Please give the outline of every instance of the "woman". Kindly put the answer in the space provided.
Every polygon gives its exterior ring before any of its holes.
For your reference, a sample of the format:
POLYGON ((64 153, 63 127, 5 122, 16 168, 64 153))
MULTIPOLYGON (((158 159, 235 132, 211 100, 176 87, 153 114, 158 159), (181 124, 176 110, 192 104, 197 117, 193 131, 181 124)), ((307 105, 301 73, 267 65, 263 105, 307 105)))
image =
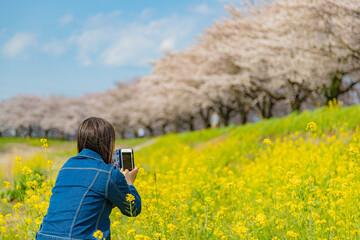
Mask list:
POLYGON ((138 170, 137 166, 131 171, 125 170, 124 172, 116 168, 111 164, 113 151, 115 146, 115 131, 112 125, 106 120, 99 118, 92 117, 85 120, 80 126, 77 133, 77 142, 78 154, 67 161, 60 170, 53 189, 48 210, 36 235, 36 239, 42 240, 43 239, 96 239, 92 236, 97 230, 101 230, 105 239, 110 239, 110 221, 109 216, 113 207, 117 206, 124 215, 133 217, 138 215, 141 211, 141 200, 139 195, 133 184, 136 178, 138 170), (132 198, 132 194, 136 198, 130 202, 126 201, 132 198))

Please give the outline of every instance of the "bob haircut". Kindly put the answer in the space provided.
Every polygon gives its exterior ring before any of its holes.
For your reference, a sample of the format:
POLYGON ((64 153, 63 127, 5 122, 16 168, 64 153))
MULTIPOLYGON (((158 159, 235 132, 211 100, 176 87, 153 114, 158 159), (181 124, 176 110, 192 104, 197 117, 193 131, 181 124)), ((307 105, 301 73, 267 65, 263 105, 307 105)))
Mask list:
POLYGON ((92 150, 98 153, 102 158, 104 162, 108 164, 112 162, 112 155, 114 150, 115 136, 115 131, 113 126, 109 122, 104 119, 95 117, 90 117, 82 122, 82 123, 79 127, 77 134, 77 145, 78 153, 80 153, 84 148, 92 150))

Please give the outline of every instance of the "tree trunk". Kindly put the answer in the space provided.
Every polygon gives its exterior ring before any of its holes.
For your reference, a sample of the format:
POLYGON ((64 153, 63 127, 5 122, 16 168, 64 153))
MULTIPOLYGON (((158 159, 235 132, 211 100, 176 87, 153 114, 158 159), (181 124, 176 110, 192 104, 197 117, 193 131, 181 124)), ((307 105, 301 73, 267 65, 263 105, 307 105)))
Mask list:
POLYGON ((147 127, 146 125, 146 129, 150 132, 149 133, 150 136, 154 136, 154 131, 152 127, 148 125, 147 127))
POLYGON ((225 126, 228 126, 230 121, 230 116, 233 111, 233 109, 229 107, 226 106, 222 106, 218 109, 220 110, 219 113, 222 120, 225 126))
POLYGON ((242 114, 241 112, 240 118, 241 124, 244 124, 248 122, 247 116, 248 114, 244 112, 242 114))
POLYGON ((264 118, 268 119, 266 118, 271 118, 273 116, 272 111, 272 110, 274 106, 274 102, 270 99, 267 105, 265 117, 264 115, 264 118))
POLYGON ((195 118, 193 116, 189 116, 189 120, 188 118, 187 123, 189 127, 189 129, 190 131, 194 131, 195 130, 194 121, 195 118))
POLYGON ((295 97, 293 100, 292 102, 291 100, 290 107, 291 105, 291 109, 292 113, 294 111, 300 111, 300 106, 301 108, 302 101, 300 101, 299 96, 297 93, 295 97))
POLYGON ((199 114, 202 121, 204 125, 204 128, 209 128, 211 127, 211 123, 210 121, 212 108, 207 108, 205 109, 200 109, 199 114))
POLYGON ((33 127, 30 125, 29 124, 28 131, 28 135, 31 139, 33 131, 33 127))
POLYGON ((246 101, 242 101, 241 98, 238 98, 236 101, 237 105, 237 109, 236 111, 240 113, 240 123, 243 124, 247 123, 247 116, 250 110, 250 106, 249 105, 244 102, 246 101))
POLYGON ((323 88, 325 99, 326 97, 326 104, 329 104, 329 101, 336 99, 336 101, 341 93, 340 87, 341 87, 342 80, 342 76, 341 72, 336 72, 331 78, 331 83, 329 87, 325 87, 323 88))
POLYGON ((60 137, 63 141, 65 139, 65 135, 64 131, 60 131, 60 137))
POLYGON ((161 125, 161 131, 162 135, 165 135, 166 133, 166 129, 167 123, 165 123, 161 125))
POLYGON ((134 138, 138 138, 138 134, 137 130, 133 129, 132 131, 133 135, 134 138))
POLYGON ((273 100, 269 97, 264 97, 264 98, 261 104, 260 101, 257 105, 258 108, 263 118, 266 119, 272 117, 272 111, 274 104, 273 100))
POLYGON ((125 139, 125 132, 126 131, 123 130, 119 131, 121 139, 125 139))
POLYGON ((181 122, 177 121, 173 124, 175 125, 175 129, 174 129, 176 133, 178 133, 180 129, 180 123, 181 122))

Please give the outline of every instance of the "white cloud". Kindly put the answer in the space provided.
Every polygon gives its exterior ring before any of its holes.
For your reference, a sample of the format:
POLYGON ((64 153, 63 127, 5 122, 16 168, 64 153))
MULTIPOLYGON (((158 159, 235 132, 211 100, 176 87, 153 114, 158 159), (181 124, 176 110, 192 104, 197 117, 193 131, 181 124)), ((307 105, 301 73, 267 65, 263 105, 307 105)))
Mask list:
POLYGON ((202 4, 200 5, 195 6, 192 10, 191 8, 191 10, 196 13, 199 14, 205 15, 207 14, 211 14, 212 12, 212 11, 206 4, 202 4))
POLYGON ((52 41, 52 42, 45 44, 42 49, 43 49, 43 51, 49 54, 54 56, 58 56, 64 53, 66 49, 65 43, 60 41, 52 41))
POLYGON ((83 31, 80 35, 76 36, 76 35, 70 37, 69 40, 70 43, 74 43, 77 47, 77 58, 80 64, 85 66, 89 66, 93 63, 93 59, 98 55, 100 50, 104 47, 111 37, 112 30, 105 28, 94 28, 96 29, 91 29, 83 31))
POLYGON ((139 18, 144 20, 148 19, 154 15, 156 11, 156 9, 152 8, 145 8, 140 14, 139 18))
POLYGON ((181 19, 175 15, 169 17, 151 21, 144 21, 138 20, 131 22, 124 22, 116 15, 110 13, 108 14, 98 14, 88 19, 83 30, 78 34, 70 37, 69 42, 75 44, 77 48, 77 58, 80 63, 85 66, 96 64, 122 66, 142 66, 146 65, 161 55, 163 51, 182 48, 192 40, 196 21, 193 19, 181 19))
POLYGON ((8 57, 12 58, 23 55, 26 50, 30 47, 35 45, 36 43, 36 38, 34 34, 24 33, 16 33, 11 39, 6 42, 2 49, 3 54, 8 57))
POLYGON ((167 38, 162 41, 160 47, 160 51, 164 52, 167 51, 173 50, 175 47, 175 39, 170 37, 171 38, 167 38))
POLYGON ((69 14, 64 15, 61 19, 60 17, 59 23, 62 27, 63 26, 73 21, 73 15, 69 14))

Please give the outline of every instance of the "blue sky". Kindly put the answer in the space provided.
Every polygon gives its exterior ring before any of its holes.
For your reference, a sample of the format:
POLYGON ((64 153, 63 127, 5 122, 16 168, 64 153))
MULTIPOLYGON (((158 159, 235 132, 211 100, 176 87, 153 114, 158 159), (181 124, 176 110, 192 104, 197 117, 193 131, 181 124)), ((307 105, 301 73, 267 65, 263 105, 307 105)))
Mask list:
POLYGON ((204 27, 211 26, 212 22, 227 15, 222 5, 238 1, 228 0, 184 0, 180 1, 168 0, 135 0, 131 1, 119 0, 111 0, 97 1, 91 0, 75 1, 71 0, 53 1, 47 0, 25 1, 2 0, 0 4, 0 100, 20 94, 36 94, 46 96, 53 94, 59 95, 76 96, 91 92, 104 91, 115 86, 117 81, 127 81, 137 76, 144 76, 152 70, 149 63, 162 55, 163 51, 183 49, 195 42, 197 36, 203 32, 204 27))

